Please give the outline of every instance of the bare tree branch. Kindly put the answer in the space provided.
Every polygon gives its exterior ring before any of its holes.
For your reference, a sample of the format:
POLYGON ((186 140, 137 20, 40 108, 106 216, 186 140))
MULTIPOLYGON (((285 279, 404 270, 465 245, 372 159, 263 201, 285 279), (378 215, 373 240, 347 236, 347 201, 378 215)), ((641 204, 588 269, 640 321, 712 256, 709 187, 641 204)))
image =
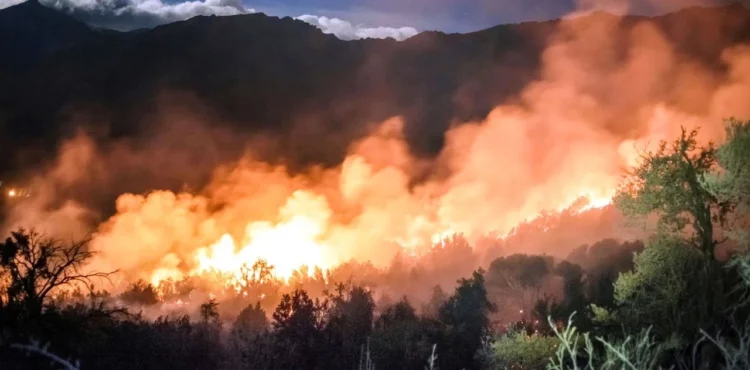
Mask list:
POLYGON ((62 366, 67 370, 80 370, 80 365, 78 361, 75 361, 75 365, 68 360, 64 359, 53 353, 49 352, 48 348, 48 344, 43 345, 45 346, 40 346, 39 342, 32 340, 30 344, 26 345, 20 344, 11 344, 10 347, 18 350, 25 351, 29 353, 34 353, 47 358, 58 364, 62 366))
POLYGON ((28 231, 21 229, 15 232, 0 245, 0 266, 10 272, 11 281, 7 293, 9 302, 24 304, 34 313, 39 313, 46 298, 58 288, 82 284, 91 291, 94 280, 102 278, 106 279, 117 271, 109 272, 85 271, 86 262, 95 254, 88 249, 89 237, 67 243, 46 237, 32 229, 28 231))

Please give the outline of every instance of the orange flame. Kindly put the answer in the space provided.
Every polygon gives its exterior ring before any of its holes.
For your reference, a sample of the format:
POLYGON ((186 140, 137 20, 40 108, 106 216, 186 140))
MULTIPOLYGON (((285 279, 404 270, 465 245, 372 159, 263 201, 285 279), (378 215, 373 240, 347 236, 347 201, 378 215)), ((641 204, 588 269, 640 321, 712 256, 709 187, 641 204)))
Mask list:
POLYGON ((246 229, 244 242, 238 245, 232 236, 225 234, 215 243, 209 247, 197 250, 196 258, 198 266, 194 272, 198 273, 214 270, 237 275, 243 265, 250 265, 259 260, 264 260, 274 266, 276 276, 287 280, 295 270, 303 266, 318 267, 327 269, 336 263, 335 259, 327 255, 328 248, 318 240, 324 233, 330 214, 324 199, 303 191, 295 191, 280 212, 282 221, 276 224, 263 221, 250 223, 246 229))
POLYGON ((290 175, 284 167, 248 160, 222 170, 201 194, 154 192, 145 196, 126 194, 118 199, 118 213, 102 226, 93 242, 100 270, 120 269, 131 278, 145 278, 155 281, 214 270, 236 276, 241 266, 263 259, 274 265, 277 276, 287 279, 300 265, 328 269, 348 259, 369 260, 375 265, 387 264, 399 250, 415 255, 418 249, 458 232, 473 240, 489 233, 508 235, 516 226, 547 211, 584 212, 609 205, 623 171, 637 164, 638 152, 679 134, 680 127, 702 127, 701 140, 719 141, 723 133, 721 119, 728 116, 747 117, 750 111, 746 102, 750 87, 750 47, 727 49, 722 56, 728 71, 721 79, 697 61, 686 61, 659 28, 648 22, 625 28, 616 18, 600 17, 586 23, 562 22, 543 55, 539 80, 528 84, 516 98, 492 110, 482 122, 467 122, 449 128, 442 151, 432 160, 414 157, 403 135, 403 122, 397 116, 381 124, 375 132, 351 146, 342 165, 331 169, 315 168, 303 175, 290 175))

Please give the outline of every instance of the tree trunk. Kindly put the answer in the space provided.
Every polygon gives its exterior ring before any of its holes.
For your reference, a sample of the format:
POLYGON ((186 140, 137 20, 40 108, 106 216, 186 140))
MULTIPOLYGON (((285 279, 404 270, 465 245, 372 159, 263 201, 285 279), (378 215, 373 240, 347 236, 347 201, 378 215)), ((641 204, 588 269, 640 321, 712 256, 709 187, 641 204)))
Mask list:
MULTIPOLYGON (((702 325, 702 329, 708 333, 724 327, 727 305, 726 300, 722 266, 714 257, 708 263, 708 283, 704 286, 707 290, 705 298, 710 301, 709 310, 709 314, 707 318, 707 322, 702 325)), ((701 363, 700 369, 713 369, 717 368, 719 359, 719 352, 715 345, 705 340, 700 351, 701 363)))

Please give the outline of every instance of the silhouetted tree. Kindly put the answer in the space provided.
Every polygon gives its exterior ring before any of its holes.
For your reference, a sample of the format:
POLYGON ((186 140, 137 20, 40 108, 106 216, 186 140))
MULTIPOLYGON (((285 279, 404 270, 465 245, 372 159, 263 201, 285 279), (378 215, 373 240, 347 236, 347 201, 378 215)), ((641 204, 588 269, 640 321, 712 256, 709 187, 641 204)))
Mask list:
POLYGON ((250 301, 275 302, 278 298, 280 287, 282 283, 274 277, 273 272, 275 267, 264 260, 259 259, 251 266, 245 264, 240 267, 240 274, 236 288, 237 291, 242 298, 250 301))
POLYGON ((445 346, 446 350, 440 353, 438 360, 442 369, 478 369, 479 365, 475 357, 491 329, 489 315, 495 310, 494 305, 488 299, 484 276, 485 271, 481 269, 474 272, 470 279, 462 279, 458 281, 458 286, 453 294, 443 306, 440 311, 439 320, 447 326, 445 346))
POLYGON ((216 299, 212 298, 210 300, 200 305, 200 312, 201 322, 205 324, 213 324, 218 323, 219 319, 218 306, 216 299))
POLYGON ((4 290, 6 305, 18 308, 32 317, 37 317, 41 314, 43 305, 50 294, 63 287, 72 287, 79 284, 87 288, 98 278, 105 278, 112 274, 92 271, 88 272, 84 270, 84 265, 93 255, 88 246, 90 239, 86 238, 69 243, 65 243, 42 235, 33 230, 21 229, 12 233, 0 246, 0 268, 5 272, 7 279, 7 285, 4 290))
POLYGON ((440 308, 444 305, 448 298, 448 295, 444 291, 440 285, 436 285, 433 289, 430 299, 427 304, 424 305, 423 312, 423 316, 434 319, 438 318, 440 308))
POLYGON ((191 277, 186 277, 179 280, 167 279, 159 282, 157 289, 165 302, 181 300, 187 300, 195 289, 195 280, 191 277))
POLYGON ((561 304, 563 308, 561 313, 564 317, 560 318, 568 317, 574 312, 582 312, 585 308, 587 300, 584 291, 584 273, 581 267, 567 261, 562 261, 555 267, 555 273, 563 278, 563 296, 561 304))
POLYGON ((543 290, 551 274, 553 266, 551 258, 543 256, 536 256, 521 254, 515 254, 510 256, 498 258, 491 263, 487 272, 487 288, 491 294, 492 300, 502 312, 505 308, 521 309, 527 312, 532 309, 534 305, 543 295, 543 290))
POLYGON ((613 239, 604 239, 590 246, 585 245, 578 248, 569 255, 567 260, 581 266, 585 271, 586 298, 592 303, 600 307, 614 308, 614 284, 621 273, 632 270, 633 266, 633 254, 643 250, 643 243, 639 241, 620 243, 613 239))
POLYGON ((300 369, 315 369, 318 365, 321 356, 325 354, 321 352, 323 320, 326 309, 326 302, 311 299, 305 291, 296 290, 291 294, 284 294, 281 301, 272 316, 272 325, 275 337, 280 346, 280 350, 286 351, 288 355, 285 361, 300 369))
POLYGON ((131 285, 130 289, 122 293, 120 297, 124 302, 142 305, 152 305, 159 302, 158 294, 152 284, 146 282, 140 279, 139 281, 131 285))
POLYGON ((313 268, 312 273, 310 273, 310 267, 305 265, 293 271, 287 283, 290 288, 297 290, 305 290, 309 295, 317 297, 324 296, 326 291, 330 288, 328 284, 332 282, 327 273, 317 266, 313 268))
POLYGON ((433 344, 427 329, 426 323, 419 318, 414 308, 405 297, 403 299, 383 309, 382 313, 375 322, 371 343, 373 361, 376 369, 422 369, 429 354, 429 349, 433 344))
POLYGON ((228 363, 226 368, 239 369, 246 369, 250 370, 264 367, 273 362, 272 359, 274 355, 273 338, 269 332, 270 326, 265 312, 262 308, 259 301, 254 305, 249 305, 240 312, 232 327, 230 339, 229 343, 230 347, 230 355, 227 359, 228 363))
POLYGON ((361 287, 348 287, 343 284, 338 284, 335 293, 328 295, 329 307, 326 325, 324 331, 327 347, 334 352, 326 357, 328 365, 324 367, 331 369, 352 369, 357 366, 361 352, 361 348, 366 342, 372 331, 374 315, 374 301, 370 292, 361 287))
POLYGON ((243 309, 239 314, 233 325, 233 330, 253 335, 263 333, 269 329, 269 324, 265 312, 261 307, 259 302, 254 305, 250 305, 243 309))
POLYGON ((562 261, 554 268, 554 273, 562 278, 562 298, 556 299, 549 295, 538 301, 533 311, 533 320, 529 324, 529 334, 532 334, 541 329, 548 333, 548 318, 552 318, 556 322, 565 322, 574 312, 579 314, 575 317, 576 327, 587 330, 590 329, 588 321, 587 307, 589 302, 585 294, 584 273, 581 267, 567 261, 562 261))

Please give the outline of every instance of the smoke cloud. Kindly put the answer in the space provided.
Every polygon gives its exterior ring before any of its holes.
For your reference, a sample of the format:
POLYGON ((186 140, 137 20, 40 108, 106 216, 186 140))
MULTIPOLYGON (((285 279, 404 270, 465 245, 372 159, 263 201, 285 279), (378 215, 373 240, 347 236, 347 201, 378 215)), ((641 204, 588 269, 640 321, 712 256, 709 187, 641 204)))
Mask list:
MULTIPOLYGON (((172 22, 186 20, 196 16, 227 16, 256 13, 255 9, 247 7, 240 0, 198 0, 173 3, 156 0, 135 0, 119 1, 93 0, 40 0, 43 4, 66 12, 93 26, 125 31, 141 28, 149 28, 172 22)), ((350 40, 370 38, 380 39, 391 38, 402 41, 417 34, 417 30, 412 27, 372 27, 359 24, 355 25, 347 21, 337 18, 306 14, 295 18, 319 28, 325 34, 332 34, 343 40, 350 40)), ((27 0, 0 0, 0 10, 18 4, 27 0)))
MULTIPOLYGON (((724 72, 686 55, 651 20, 625 21, 621 17, 599 13, 562 21, 543 54, 539 78, 524 88, 513 101, 498 105, 483 121, 458 123, 445 133, 445 146, 434 159, 413 157, 403 134, 404 120, 397 116, 379 124, 370 135, 350 145, 346 159, 336 168, 313 167, 294 174, 282 165, 266 163, 250 153, 231 163, 221 154, 225 143, 232 143, 231 133, 212 131, 203 119, 191 125, 192 130, 207 130, 188 143, 176 142, 175 129, 167 129, 140 146, 125 145, 105 150, 96 147, 83 134, 64 146, 50 181, 67 185, 85 181, 112 186, 122 180, 114 174, 124 168, 148 167, 143 176, 190 176, 190 165, 216 167, 207 186, 197 190, 178 192, 159 190, 122 194, 117 201, 115 214, 96 228, 92 246, 99 254, 92 263, 97 270, 119 269, 126 282, 141 279, 155 282, 215 270, 234 273, 242 264, 267 259, 282 277, 289 277, 298 266, 308 264, 330 269, 353 259, 387 267, 397 255, 421 256, 449 235, 462 234, 476 251, 489 240, 502 244, 503 253, 539 251, 562 257, 580 244, 622 232, 615 226, 620 219, 599 209, 608 204, 625 169, 636 164, 638 150, 653 149, 659 140, 672 140, 682 128, 700 128, 702 142, 723 140, 723 117, 750 117, 750 46, 734 47, 721 51, 724 72), (546 237, 548 213, 559 214, 559 223, 568 225, 568 231, 546 237), (529 223, 539 225, 532 243, 516 238, 529 223), (198 162, 192 153, 213 152, 213 160, 198 162), (588 220, 586 226, 570 219, 588 220), (599 222, 585 215, 597 215, 599 222)), ((58 215, 79 214, 63 206, 45 213, 52 224, 58 215)), ((38 218, 17 218, 15 223, 43 220, 38 218)))
POLYGON ((117 2, 100 0, 41 0, 43 4, 65 11, 91 25, 120 30, 129 30, 139 28, 148 28, 167 23, 188 19, 192 17, 212 15, 223 16, 253 13, 254 9, 245 7, 240 0, 201 0, 167 3, 160 0, 130 0, 117 2))
POLYGON ((419 33, 414 27, 403 27, 399 28, 387 27, 369 27, 362 25, 353 25, 349 22, 336 18, 330 18, 323 16, 307 15, 303 15, 296 18, 317 27, 327 34, 332 34, 343 40, 349 40, 371 38, 381 39, 392 38, 398 41, 402 41, 419 33))

